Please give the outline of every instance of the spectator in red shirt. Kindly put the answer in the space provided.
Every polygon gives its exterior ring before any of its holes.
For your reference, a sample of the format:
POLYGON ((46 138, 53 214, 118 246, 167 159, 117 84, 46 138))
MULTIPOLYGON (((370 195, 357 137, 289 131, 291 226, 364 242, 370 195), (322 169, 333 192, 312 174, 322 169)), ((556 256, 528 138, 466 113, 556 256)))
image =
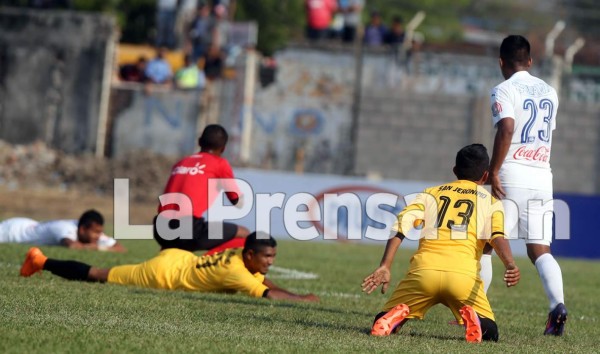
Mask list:
POLYGON ((327 38, 329 28, 333 15, 337 9, 337 4, 336 0, 306 0, 305 2, 307 18, 307 30, 306 35, 309 40, 317 40, 327 38))
MULTIPOLYGON (((228 161, 220 156, 224 152, 228 137, 226 130, 220 125, 213 124, 206 127, 199 139, 200 152, 193 154, 182 159, 173 166, 170 176, 163 193, 180 193, 185 195, 191 200, 192 206, 191 215, 182 215, 177 204, 159 204, 158 210, 159 214, 154 220, 154 237, 163 249, 176 248, 190 251, 207 250, 212 249, 234 238, 246 238, 250 232, 247 228, 230 223, 224 222, 222 239, 208 239, 208 222, 204 219, 203 215, 215 200, 209 200, 209 180, 215 178, 234 178, 232 169, 228 161), (170 230, 179 229, 181 220, 170 218, 161 213, 166 210, 179 210, 181 219, 188 217, 192 218, 192 237, 180 237, 173 239, 160 234, 156 227, 168 223, 170 230)), ((226 196, 232 204, 236 205, 241 197, 237 185, 234 183, 229 185, 221 185, 222 189, 226 190, 226 196)), ((219 193, 211 193, 215 198, 219 193)))

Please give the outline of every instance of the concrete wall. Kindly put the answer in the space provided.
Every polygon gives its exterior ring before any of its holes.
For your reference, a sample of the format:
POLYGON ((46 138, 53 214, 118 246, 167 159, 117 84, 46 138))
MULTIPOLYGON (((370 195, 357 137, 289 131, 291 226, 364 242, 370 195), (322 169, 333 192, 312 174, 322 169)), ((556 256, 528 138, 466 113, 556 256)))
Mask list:
POLYGON ((40 11, 4 8, 0 10, 0 138, 11 143, 29 143, 36 140, 42 140, 51 146, 67 152, 94 151, 98 126, 106 45, 115 26, 114 20, 107 16, 55 11, 40 11))
POLYGON ((120 157, 130 152, 142 150, 150 151, 164 155, 179 157, 192 153, 198 149, 197 140, 199 136, 200 122, 200 91, 144 90, 142 85, 134 85, 113 86, 111 90, 111 102, 106 155, 112 157, 120 157))
POLYGON ((257 88, 254 104, 253 115, 254 119, 251 162, 255 166, 287 170, 301 170, 306 172, 329 173, 343 173, 351 160, 349 160, 351 116, 354 75, 354 59, 346 53, 324 53, 318 50, 302 49, 283 52, 277 57, 278 65, 277 82, 263 89, 257 88))
POLYGON ((553 146, 551 160, 554 179, 554 186, 556 191, 588 194, 600 194, 600 103, 592 104, 583 104, 563 100, 558 107, 557 127, 553 135, 553 146))
POLYGON ((456 151, 471 141, 468 112, 472 111, 473 100, 467 97, 460 97, 419 95, 412 93, 377 90, 366 90, 363 96, 357 143, 356 172, 360 174, 372 174, 387 178, 441 181, 453 178, 451 168, 456 151))
MULTIPOLYGON (((366 90, 363 97, 357 149, 356 172, 360 174, 376 174, 386 178, 439 181, 453 178, 451 170, 457 150, 466 144, 480 142, 487 146, 490 152, 493 146, 493 135, 487 97, 416 94, 404 91, 366 90)), ((574 103, 565 100, 561 102, 557 119, 557 129, 553 134, 552 164, 555 190, 561 192, 592 194, 600 194, 600 105, 574 103)))
MULTIPOLYGON (((454 178, 451 169, 453 165, 456 151, 464 145, 476 142, 485 144, 491 152, 495 132, 491 124, 488 91, 502 80, 496 62, 490 59, 428 54, 421 57, 419 64, 397 65, 386 53, 366 53, 364 60, 363 83, 358 126, 358 139, 353 142, 356 146, 355 174, 380 176, 384 178, 438 182, 454 178)), ((280 71, 277 84, 257 93, 255 120, 258 126, 253 130, 258 142, 253 147, 257 157, 269 142, 281 142, 275 147, 276 152, 286 152, 295 140, 285 129, 295 108, 307 107, 326 112, 326 123, 333 128, 327 136, 334 136, 337 142, 350 141, 350 133, 354 63, 352 49, 332 50, 325 48, 318 51, 293 48, 280 54, 278 58, 280 71), (340 88, 339 100, 333 99, 332 90, 318 91, 318 87, 325 84, 340 88), (265 115, 271 128, 270 132, 264 132, 265 115)), ((555 190, 559 192, 590 194, 600 194, 600 102, 574 102, 566 90, 561 98, 552 154, 555 190)), ((296 157, 287 152, 284 159, 273 167, 290 171, 296 157)), ((333 161, 351 158, 346 150, 333 148, 333 161)), ((329 173, 342 173, 334 168, 314 171, 329 173)), ((318 141, 306 140, 313 150, 317 148, 318 141)))

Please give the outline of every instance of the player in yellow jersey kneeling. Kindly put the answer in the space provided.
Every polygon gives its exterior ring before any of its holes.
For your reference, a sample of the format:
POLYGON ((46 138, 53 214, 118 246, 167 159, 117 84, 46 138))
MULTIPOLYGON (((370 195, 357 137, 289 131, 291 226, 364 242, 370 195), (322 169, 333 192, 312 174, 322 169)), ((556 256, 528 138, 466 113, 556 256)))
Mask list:
POLYGON ((382 284, 382 292, 386 291, 390 281, 390 268, 397 250, 409 230, 417 224, 423 224, 418 250, 411 259, 408 273, 399 284, 381 312, 376 317, 371 333, 378 336, 386 336, 398 330, 410 318, 422 319, 430 307, 440 303, 450 308, 457 320, 465 325, 467 342, 479 342, 486 340, 498 341, 498 332, 494 317, 479 276, 479 262, 485 244, 489 242, 493 247, 506 268, 504 279, 508 287, 518 284, 520 277, 519 269, 514 262, 508 241, 504 237, 502 204, 482 187, 488 176, 489 156, 485 147, 480 144, 472 144, 461 149, 457 154, 454 172, 459 180, 427 189, 421 193, 400 213, 392 231, 396 235, 388 241, 380 266, 372 274, 365 278, 362 284, 363 291, 370 293, 382 284))
POLYGON ((319 301, 318 297, 312 294, 298 295, 278 287, 264 277, 276 256, 276 241, 268 234, 255 232, 249 235, 245 242, 244 248, 230 249, 207 256, 198 256, 188 251, 172 248, 162 250, 157 256, 141 264, 117 266, 110 268, 101 269, 76 261, 66 261, 47 258, 39 248, 30 248, 21 269, 21 275, 27 277, 44 270, 69 280, 104 282, 148 288, 208 292, 241 292, 254 297, 263 297, 271 299, 306 301, 319 301))

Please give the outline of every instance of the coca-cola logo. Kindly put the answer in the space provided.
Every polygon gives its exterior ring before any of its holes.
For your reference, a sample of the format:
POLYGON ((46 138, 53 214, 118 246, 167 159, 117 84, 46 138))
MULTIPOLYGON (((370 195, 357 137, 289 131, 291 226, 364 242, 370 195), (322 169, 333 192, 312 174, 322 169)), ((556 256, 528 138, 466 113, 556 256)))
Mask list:
POLYGON ((543 146, 536 149, 529 149, 525 146, 522 146, 517 149, 513 155, 514 160, 540 161, 541 162, 549 162, 550 152, 549 148, 543 146))

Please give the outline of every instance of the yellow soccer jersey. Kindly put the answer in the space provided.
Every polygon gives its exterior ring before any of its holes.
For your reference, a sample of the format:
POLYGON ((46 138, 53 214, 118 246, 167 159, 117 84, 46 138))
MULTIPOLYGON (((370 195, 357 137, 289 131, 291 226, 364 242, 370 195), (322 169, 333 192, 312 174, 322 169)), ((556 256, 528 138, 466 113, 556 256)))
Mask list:
POLYGON ((473 182, 465 180, 458 180, 450 183, 430 188, 421 193, 400 213, 392 231, 406 234, 410 228, 418 225, 422 227, 421 236, 418 249, 411 260, 410 270, 437 270, 450 271, 477 276, 480 267, 479 263, 485 243, 497 237, 504 236, 504 214, 501 202, 492 197, 490 193, 482 187, 473 182))
POLYGON ((208 256, 199 256, 187 251, 176 249, 167 249, 160 252, 158 256, 140 264, 111 267, 108 277, 108 282, 119 284, 161 289, 182 290, 209 292, 242 292, 254 297, 261 297, 268 288, 263 284, 265 276, 259 273, 251 274, 244 265, 242 257, 242 249, 230 249, 208 256))
POLYGON ((263 274, 257 273, 253 274, 245 267, 242 256, 242 248, 230 249, 208 256, 197 257, 195 266, 189 270, 184 270, 181 278, 189 287, 194 288, 201 289, 208 292, 241 292, 256 297, 262 297, 265 291, 269 288, 263 284, 265 278, 263 274))

